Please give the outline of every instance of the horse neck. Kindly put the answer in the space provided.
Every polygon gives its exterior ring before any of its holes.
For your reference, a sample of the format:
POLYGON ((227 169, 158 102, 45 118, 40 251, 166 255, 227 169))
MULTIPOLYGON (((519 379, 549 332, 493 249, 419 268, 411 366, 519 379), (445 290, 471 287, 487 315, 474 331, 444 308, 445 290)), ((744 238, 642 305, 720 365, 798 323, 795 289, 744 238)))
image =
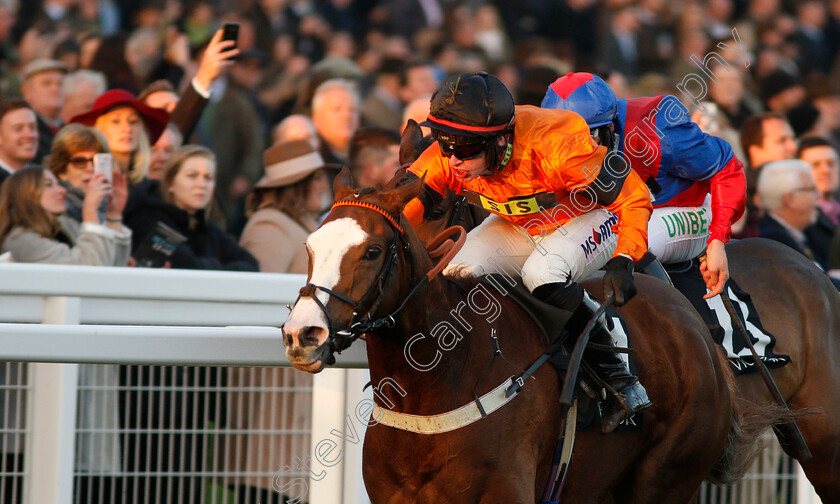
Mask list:
MULTIPOLYGON (((471 364, 472 349, 477 345, 467 337, 462 338, 454 348, 441 355, 440 361, 433 369, 423 369, 424 364, 433 362, 439 350, 437 340, 432 337, 432 331, 443 320, 453 322, 449 311, 466 298, 465 292, 449 284, 439 275, 417 291, 395 318, 395 326, 391 329, 379 331, 366 339, 371 379, 375 391, 378 384, 393 381, 408 393, 403 397, 399 394, 386 394, 396 406, 395 411, 418 413, 429 410, 438 410, 441 406, 442 395, 435 392, 445 393, 443 397, 454 398, 452 391, 461 383, 464 368, 471 364), (406 350, 413 338, 417 340, 410 348, 410 355, 406 350)), ((402 288, 393 303, 398 307, 423 275, 432 268, 433 262, 414 232, 407 232, 416 276, 413 285, 409 268, 402 268, 400 276, 402 288)), ((488 349, 481 355, 492 356, 492 350, 488 349)), ((381 398, 376 399, 383 406, 381 398)))
MULTIPOLYGON (((427 414, 455 408, 469 401, 471 396, 459 397, 454 392, 461 388, 466 369, 473 368, 476 354, 482 355, 488 363, 493 351, 489 348, 484 352, 477 352, 476 347, 481 345, 471 340, 470 335, 461 330, 462 339, 449 351, 441 351, 437 339, 442 337, 449 338, 452 334, 444 335, 435 332, 442 320, 452 322, 449 312, 450 307, 454 308, 465 296, 457 296, 443 286, 441 280, 435 279, 415 295, 396 318, 394 328, 371 336, 367 339, 368 359, 372 383, 375 387, 384 382, 396 383, 406 394, 386 394, 394 404, 395 411, 417 414, 427 414), (438 363, 429 368, 434 361, 438 363)), ((378 396, 377 401, 381 406, 386 407, 378 396)))

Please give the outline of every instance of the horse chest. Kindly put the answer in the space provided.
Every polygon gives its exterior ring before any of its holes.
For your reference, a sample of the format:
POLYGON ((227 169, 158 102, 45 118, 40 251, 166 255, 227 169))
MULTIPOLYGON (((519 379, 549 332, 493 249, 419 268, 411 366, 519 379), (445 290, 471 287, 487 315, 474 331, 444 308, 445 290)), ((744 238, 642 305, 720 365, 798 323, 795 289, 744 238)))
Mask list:
POLYGON ((382 432, 388 427, 379 426, 369 429, 366 435, 364 451, 364 476, 369 495, 373 504, 432 503, 475 503, 489 491, 488 475, 493 473, 486 470, 486 456, 480 446, 447 440, 446 435, 419 436, 412 434, 402 435, 396 432, 382 432))

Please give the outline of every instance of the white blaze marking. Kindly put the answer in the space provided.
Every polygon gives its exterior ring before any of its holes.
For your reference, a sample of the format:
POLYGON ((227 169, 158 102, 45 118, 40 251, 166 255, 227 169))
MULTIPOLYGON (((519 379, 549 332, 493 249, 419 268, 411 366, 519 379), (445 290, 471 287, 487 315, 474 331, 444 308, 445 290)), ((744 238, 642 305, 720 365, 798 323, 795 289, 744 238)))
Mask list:
MULTIPOLYGON (((307 243, 312 253, 312 275, 310 283, 332 290, 339 282, 340 278, 340 268, 343 257, 352 247, 362 244, 367 239, 367 234, 353 218, 341 218, 324 225, 308 237, 307 243)), ((287 320, 287 327, 298 326, 327 326, 327 322, 322 310, 312 299, 304 298, 298 302, 287 320)), ((316 290, 316 296, 325 306, 329 299, 329 294, 321 290, 316 290)))
MULTIPOLYGON (((340 268, 343 257, 352 247, 362 244, 367 238, 367 234, 353 218, 341 218, 324 225, 307 238, 307 242, 312 252, 313 268, 310 283, 332 289, 338 284, 340 277, 340 268)), ((319 289, 318 296, 325 305, 328 301, 329 295, 319 289)))

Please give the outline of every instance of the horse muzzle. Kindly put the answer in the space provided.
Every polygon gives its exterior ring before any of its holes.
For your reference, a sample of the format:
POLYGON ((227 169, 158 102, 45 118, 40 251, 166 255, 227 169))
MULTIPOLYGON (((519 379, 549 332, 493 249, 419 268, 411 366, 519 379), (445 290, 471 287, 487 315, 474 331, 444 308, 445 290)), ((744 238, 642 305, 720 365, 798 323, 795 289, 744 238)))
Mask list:
POLYGON ((297 347, 291 348, 287 347, 286 354, 292 366, 299 370, 315 374, 319 373, 326 367, 335 361, 329 346, 325 344, 317 347, 297 347))
POLYGON ((295 368, 314 373, 321 371, 331 360, 331 350, 328 344, 329 338, 329 330, 321 312, 311 300, 305 300, 297 304, 282 327, 283 341, 289 361, 295 368))

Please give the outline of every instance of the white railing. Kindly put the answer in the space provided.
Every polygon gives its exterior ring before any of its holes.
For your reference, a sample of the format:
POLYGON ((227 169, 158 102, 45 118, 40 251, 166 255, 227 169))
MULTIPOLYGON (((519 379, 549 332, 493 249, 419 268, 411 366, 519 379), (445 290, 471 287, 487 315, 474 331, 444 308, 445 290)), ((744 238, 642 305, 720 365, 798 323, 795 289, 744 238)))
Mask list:
MULTIPOLYGON (((287 366, 279 328, 306 277, 294 275, 18 264, 0 264, 0 360, 29 362, 30 399, 27 403, 28 440, 25 453, 24 503, 71 503, 78 376, 78 363, 150 364, 257 366, 287 366)), ((316 442, 329 436, 331 430, 343 431, 345 414, 355 415, 355 405, 363 398, 362 387, 367 380, 365 347, 362 342, 341 354, 335 368, 315 376, 312 401, 315 408, 311 439, 316 442), (337 392, 343 400, 334 400, 337 392)), ((306 500, 319 503, 366 502, 366 496, 361 481, 361 459, 357 445, 343 447, 346 462, 331 466, 322 480, 312 482, 306 500)))
MULTIPOLYGON (((152 364, 258 366, 287 366, 279 329, 305 278, 299 275, 18 264, 0 264, 0 360, 30 362, 29 377, 31 400, 27 401, 27 431, 33 433, 26 445, 25 503, 71 503, 78 374, 77 363, 152 364)), ((361 342, 339 356, 336 367, 314 376, 311 446, 330 436, 332 430, 344 431, 346 414, 353 419, 355 407, 365 396, 361 389, 367 379, 365 349, 361 342)), ((341 462, 326 469, 324 478, 312 482, 306 500, 316 504, 368 503, 361 480, 361 444, 343 444, 341 462)), ((798 504, 816 504, 820 502, 800 470, 797 486, 798 504)), ((313 472, 321 471, 313 461, 313 472)), ((311 460, 317 460, 310 448, 311 460)))

